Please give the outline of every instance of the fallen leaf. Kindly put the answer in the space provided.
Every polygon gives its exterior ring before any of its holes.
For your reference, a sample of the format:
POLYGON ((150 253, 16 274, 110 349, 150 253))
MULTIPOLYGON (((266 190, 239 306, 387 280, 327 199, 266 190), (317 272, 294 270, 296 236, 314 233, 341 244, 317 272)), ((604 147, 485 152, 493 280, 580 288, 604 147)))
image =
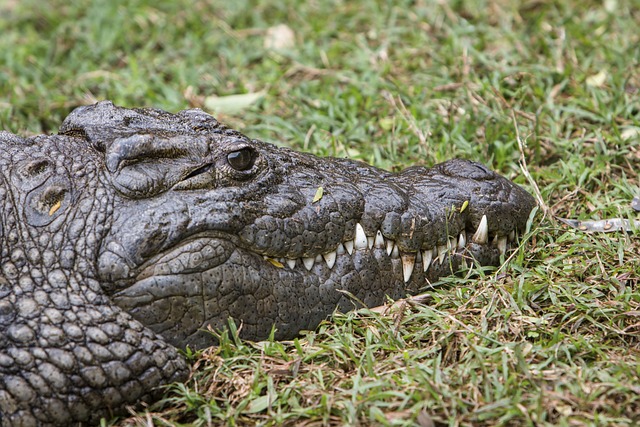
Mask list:
POLYGON ((603 3, 604 9, 609 13, 617 13, 619 9, 619 5, 617 0, 605 0, 603 3))
POLYGON ((621 132, 621 139, 626 140, 637 137, 640 137, 640 127, 628 127, 621 132))
POLYGON ((276 50, 289 49, 295 47, 295 34, 291 28, 285 24, 281 24, 269 28, 266 33, 264 41, 264 47, 268 49, 276 50))
POLYGON ((321 186, 319 187, 318 187, 316 192, 312 201, 312 203, 315 203, 322 199, 323 195, 323 187, 321 186))
POLYGON ((220 97, 216 96, 209 96, 204 99, 204 107, 209 110, 216 112, 214 113, 234 114, 243 111, 255 103, 265 95, 264 91, 258 92, 224 96, 220 97))
POLYGON ((389 117, 384 117, 386 118, 382 118, 378 121, 380 126, 383 130, 388 131, 392 130, 392 129, 394 125, 394 119, 389 117))
POLYGON ((605 83, 607 76, 607 75, 606 71, 602 70, 595 74, 590 76, 586 78, 586 83, 588 86, 597 87, 601 87, 605 83))
POLYGON ((567 417, 573 414, 573 410, 571 406, 564 404, 557 404, 554 409, 560 414, 566 417, 567 417))
POLYGON ((416 418, 417 424, 421 427, 434 427, 435 423, 431 416, 424 410, 422 410, 418 415, 417 420, 416 418))

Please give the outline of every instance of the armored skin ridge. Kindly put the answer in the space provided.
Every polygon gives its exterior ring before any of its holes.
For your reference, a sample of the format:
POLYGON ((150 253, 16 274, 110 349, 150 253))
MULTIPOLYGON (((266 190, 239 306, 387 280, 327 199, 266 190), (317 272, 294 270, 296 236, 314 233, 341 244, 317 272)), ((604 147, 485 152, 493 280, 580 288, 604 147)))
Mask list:
POLYGON ((456 159, 429 168, 415 166, 395 174, 349 159, 321 158, 254 140, 227 128, 199 109, 171 114, 157 109, 126 109, 102 102, 74 110, 62 123, 59 134, 24 138, 0 131, 0 426, 95 424, 102 417, 120 413, 125 405, 156 398, 158 386, 185 379, 189 369, 176 348, 202 348, 216 343, 206 328, 221 329, 231 317, 240 325, 244 339, 265 339, 274 327, 277 339, 293 338, 300 330, 313 328, 337 308, 346 312, 361 303, 372 306, 413 293, 466 265, 497 265, 525 226, 535 202, 526 191, 478 163, 456 159))

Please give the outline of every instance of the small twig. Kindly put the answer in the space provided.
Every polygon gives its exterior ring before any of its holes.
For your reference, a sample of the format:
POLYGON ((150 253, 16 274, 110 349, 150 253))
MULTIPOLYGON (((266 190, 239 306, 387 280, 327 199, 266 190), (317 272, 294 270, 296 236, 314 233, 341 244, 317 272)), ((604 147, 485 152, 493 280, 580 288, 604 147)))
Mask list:
POLYGON ((630 220, 623 218, 609 218, 601 220, 585 221, 562 218, 555 218, 569 226, 584 232, 599 232, 606 233, 623 231, 630 232, 640 228, 640 220, 630 220))
POLYGON ((433 298, 432 294, 426 293, 422 294, 414 295, 399 299, 395 301, 390 304, 386 303, 382 305, 370 308, 369 310, 384 316, 387 316, 392 313, 396 313, 405 309, 407 305, 414 307, 417 305, 422 305, 426 301, 433 298))
POLYGON ((532 187, 533 189, 539 206, 543 212, 543 219, 549 215, 549 208, 544 201, 538 186, 534 179, 532 177, 528 169, 524 149, 524 143, 521 137, 515 115, 515 113, 512 108, 511 113, 512 119, 514 126, 520 154, 520 160, 519 158, 520 167, 523 173, 532 187))
POLYGON ((399 95, 397 103, 393 95, 385 91, 383 94, 384 98, 390 103, 393 108, 399 111, 412 132, 418 138, 420 146, 424 149, 426 154, 433 157, 429 151, 429 147, 427 143, 427 140, 430 135, 429 131, 424 132, 418 125, 414 116, 408 111, 399 95))
POLYGON ((607 280, 609 279, 609 275, 608 275, 603 263, 599 255, 598 251, 595 251, 595 255, 597 259, 598 263, 599 266, 603 277, 607 280))

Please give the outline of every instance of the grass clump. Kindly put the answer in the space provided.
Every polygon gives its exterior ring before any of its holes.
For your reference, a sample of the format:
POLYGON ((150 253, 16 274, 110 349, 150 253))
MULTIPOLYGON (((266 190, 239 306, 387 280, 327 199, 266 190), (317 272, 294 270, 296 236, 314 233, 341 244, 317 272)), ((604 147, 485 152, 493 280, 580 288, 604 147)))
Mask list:
POLYGON ((221 345, 193 355, 193 379, 171 387, 163 403, 115 424, 120 425, 533 425, 632 425, 640 422, 640 290, 640 249, 636 234, 584 234, 561 226, 553 216, 585 219, 636 218, 628 203, 638 192, 640 125, 640 8, 632 0, 523 2, 317 1, 151 2, 147 0, 73 2, 24 0, 0 5, 0 123, 3 129, 21 133, 53 132, 73 107, 106 98, 125 106, 154 106, 172 111, 209 105, 213 97, 261 93, 259 99, 234 111, 208 109, 222 121, 255 137, 323 155, 351 156, 395 171, 412 164, 431 164, 456 156, 481 161, 534 191, 518 164, 523 157, 547 210, 536 218, 525 240, 506 266, 467 278, 448 278, 419 302, 410 300, 385 310, 363 310, 339 315, 294 341, 251 343, 239 340, 233 328, 221 336, 221 345), (270 28, 286 23, 295 35, 286 49, 264 47, 270 28))

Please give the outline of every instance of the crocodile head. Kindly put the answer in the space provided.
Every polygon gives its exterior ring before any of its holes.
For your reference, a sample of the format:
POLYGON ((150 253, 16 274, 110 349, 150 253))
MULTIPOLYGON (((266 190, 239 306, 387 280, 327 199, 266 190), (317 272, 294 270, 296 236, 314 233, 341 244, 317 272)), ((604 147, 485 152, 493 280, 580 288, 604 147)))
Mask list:
POLYGON ((230 317, 240 323, 243 337, 257 339, 267 337, 275 325, 277 338, 293 337, 302 329, 313 328, 336 308, 347 310, 358 304, 374 305, 415 292, 465 263, 498 264, 524 226, 535 202, 524 190, 479 164, 456 159, 428 169, 417 166, 395 174, 346 159, 322 159, 250 139, 219 124, 213 117, 195 109, 173 115, 159 110, 129 110, 104 102, 75 110, 61 126, 60 134, 23 138, 0 131, 0 425, 68 425, 80 421, 98 424, 99 418, 140 400, 154 400, 156 386, 186 378, 188 368, 174 346, 203 347, 214 342, 206 328, 225 328, 230 317))
POLYGON ((98 280, 114 302, 175 345, 201 347, 212 343, 206 328, 223 328, 232 317, 241 325, 241 336, 252 339, 266 338, 274 325, 278 339, 292 337, 302 329, 313 328, 337 307, 348 311, 356 300, 370 306, 417 291, 444 274, 450 274, 465 264, 496 265, 524 226, 535 202, 523 189, 478 163, 454 159, 429 169, 416 166, 395 174, 356 161, 317 157, 254 140, 228 129, 200 110, 187 110, 174 115, 158 110, 128 110, 104 102, 75 110, 63 123, 60 134, 83 138, 100 159, 99 183, 89 184, 101 187, 100 196, 109 207, 103 234, 95 243, 98 280))

